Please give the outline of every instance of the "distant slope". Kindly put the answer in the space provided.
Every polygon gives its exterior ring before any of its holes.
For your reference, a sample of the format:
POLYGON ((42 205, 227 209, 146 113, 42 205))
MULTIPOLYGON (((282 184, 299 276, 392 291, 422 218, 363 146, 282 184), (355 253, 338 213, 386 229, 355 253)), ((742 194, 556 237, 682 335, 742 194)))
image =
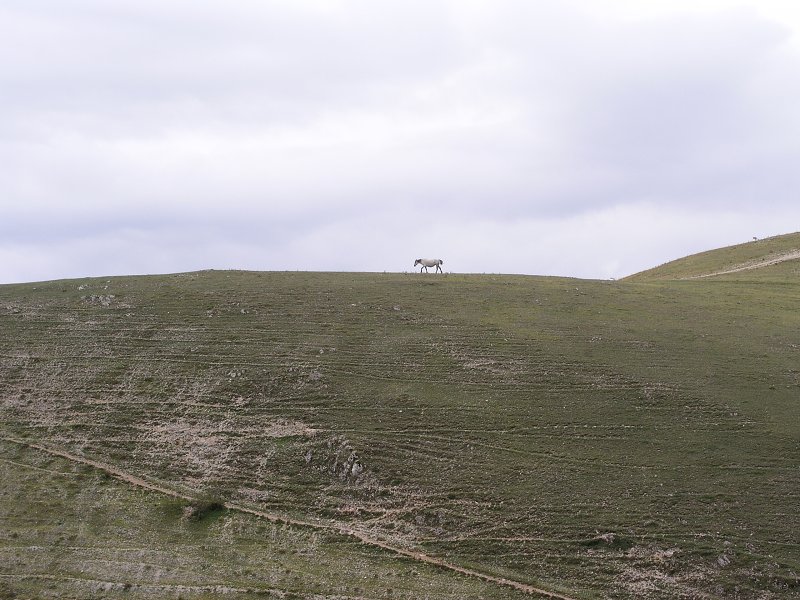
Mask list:
POLYGON ((627 277, 627 281, 694 279, 746 273, 747 278, 762 276, 767 273, 755 274, 751 271, 766 269, 789 262, 795 262, 788 268, 772 269, 777 275, 786 274, 789 270, 800 271, 800 232, 798 232, 713 250, 685 257, 627 277))

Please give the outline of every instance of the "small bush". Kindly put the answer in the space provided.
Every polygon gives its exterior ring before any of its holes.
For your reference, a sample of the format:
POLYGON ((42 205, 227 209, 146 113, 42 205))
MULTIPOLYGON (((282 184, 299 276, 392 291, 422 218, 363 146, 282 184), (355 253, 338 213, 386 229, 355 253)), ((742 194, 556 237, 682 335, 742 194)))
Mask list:
POLYGON ((221 497, 214 495, 203 495, 189 502, 183 509, 183 517, 188 520, 194 522, 198 522, 210 517, 220 515, 225 509, 225 502, 221 497))

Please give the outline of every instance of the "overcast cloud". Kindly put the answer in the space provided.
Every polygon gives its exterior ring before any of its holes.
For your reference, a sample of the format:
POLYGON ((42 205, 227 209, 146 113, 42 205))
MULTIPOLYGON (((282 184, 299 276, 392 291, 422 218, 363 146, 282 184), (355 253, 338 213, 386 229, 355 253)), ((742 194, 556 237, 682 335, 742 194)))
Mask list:
POLYGON ((0 0, 0 282, 220 268, 404 271, 420 256, 441 257, 454 272, 507 272, 603 278, 622 276, 696 251, 800 229, 800 9, 779 0, 670 2, 477 0, 238 0, 231 2, 124 0, 0 0))

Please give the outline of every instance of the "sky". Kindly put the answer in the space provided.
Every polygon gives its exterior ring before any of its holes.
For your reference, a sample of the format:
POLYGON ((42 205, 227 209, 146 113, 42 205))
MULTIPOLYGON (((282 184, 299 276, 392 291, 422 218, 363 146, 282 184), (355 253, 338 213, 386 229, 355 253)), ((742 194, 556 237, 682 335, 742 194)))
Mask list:
POLYGON ((617 278, 699 251, 800 230, 800 3, 781 0, 251 0, 0 0, 0 283, 213 269, 412 272, 416 257, 442 258, 445 271, 617 278))

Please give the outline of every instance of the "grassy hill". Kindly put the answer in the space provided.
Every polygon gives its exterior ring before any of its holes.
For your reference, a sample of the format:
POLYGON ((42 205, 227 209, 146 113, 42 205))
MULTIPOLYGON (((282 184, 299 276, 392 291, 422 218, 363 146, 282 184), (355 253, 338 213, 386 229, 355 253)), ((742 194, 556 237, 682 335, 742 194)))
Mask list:
POLYGON ((709 251, 682 258, 628 277, 627 281, 690 279, 731 276, 751 278, 800 276, 800 232, 796 232, 709 251))
MULTIPOLYGON (((530 598, 531 586, 572 598, 800 598, 799 490, 800 486, 800 280, 782 273, 763 279, 748 274, 679 281, 643 276, 619 282, 512 276, 390 274, 207 272, 145 277, 115 277, 0 286, 0 593, 1 597, 250 598, 530 598)), ((669 272, 683 274, 725 269, 702 259, 669 272)))

